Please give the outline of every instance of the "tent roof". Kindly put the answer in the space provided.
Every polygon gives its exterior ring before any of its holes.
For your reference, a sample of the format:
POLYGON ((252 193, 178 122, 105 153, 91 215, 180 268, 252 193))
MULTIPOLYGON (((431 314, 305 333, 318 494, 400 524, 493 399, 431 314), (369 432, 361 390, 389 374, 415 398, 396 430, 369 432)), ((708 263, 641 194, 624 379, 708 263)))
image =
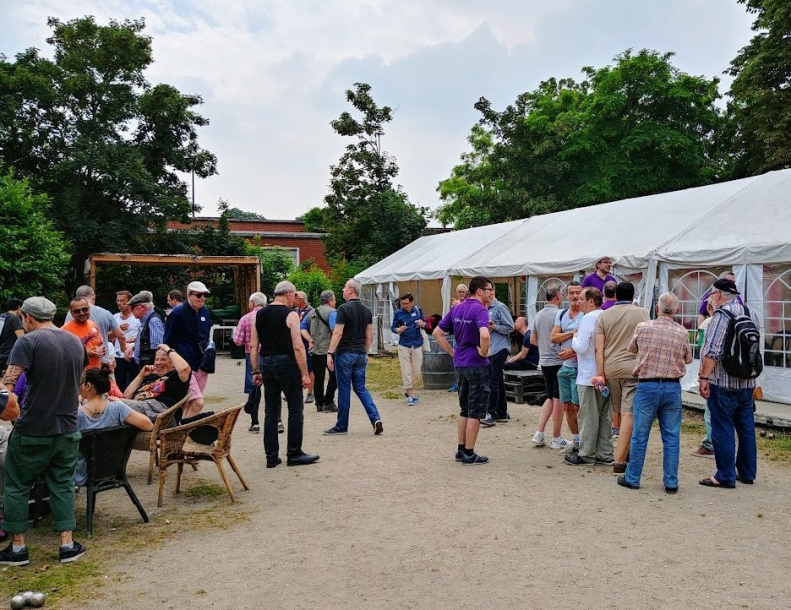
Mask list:
POLYGON ((739 262, 791 261, 791 201, 791 170, 782 170, 758 176, 706 186, 562 211, 521 220, 421 238, 356 276, 363 283, 441 278, 447 275, 505 277, 567 273, 592 268, 599 257, 609 255, 620 269, 645 269, 651 259, 706 264, 731 264, 739 262))

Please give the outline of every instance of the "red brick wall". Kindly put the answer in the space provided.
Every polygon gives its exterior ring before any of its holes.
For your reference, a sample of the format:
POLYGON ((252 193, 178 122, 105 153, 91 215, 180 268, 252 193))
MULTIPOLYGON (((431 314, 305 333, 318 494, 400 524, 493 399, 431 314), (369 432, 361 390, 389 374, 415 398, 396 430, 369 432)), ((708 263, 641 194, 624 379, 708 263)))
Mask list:
MULTIPOLYGON (((260 238, 260 246, 278 246, 286 248, 299 248, 299 261, 303 262, 309 259, 314 259, 318 267, 329 274, 330 269, 327 261, 323 242, 317 237, 289 237, 288 233, 306 233, 304 223, 296 221, 282 221, 276 220, 256 221, 230 220, 230 229, 232 233, 243 233, 266 234, 279 233, 284 234, 275 236, 267 235, 260 238)), ((191 228, 207 225, 217 226, 217 218, 204 218, 195 218, 192 223, 185 224, 173 221, 167 222, 168 229, 175 230, 187 230, 191 228)), ((254 238, 248 235, 242 235, 251 244, 254 238)))

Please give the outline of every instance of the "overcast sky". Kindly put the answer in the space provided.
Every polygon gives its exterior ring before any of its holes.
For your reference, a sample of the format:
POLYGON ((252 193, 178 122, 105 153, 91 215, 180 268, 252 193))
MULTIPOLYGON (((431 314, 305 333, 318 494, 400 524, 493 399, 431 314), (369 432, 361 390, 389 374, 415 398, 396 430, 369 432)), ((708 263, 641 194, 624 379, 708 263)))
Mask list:
POLYGON ((156 60, 146 75, 151 83, 165 82, 204 98, 200 112, 212 122, 200 132, 200 144, 218 156, 219 175, 196 183, 196 199, 204 215, 215 214, 217 199, 227 199, 231 205, 278 219, 293 218, 322 203, 329 180, 329 166, 337 161, 349 141, 335 134, 328 123, 349 107, 343 93, 356 82, 368 82, 377 103, 395 108, 394 120, 386 129, 385 148, 397 158, 401 171, 397 179, 414 203, 433 208, 438 204, 436 189, 467 148, 466 137, 479 116, 472 106, 483 95, 500 109, 550 76, 580 78, 581 66, 602 67, 627 48, 675 52, 674 64, 687 74, 722 77, 721 92, 726 92, 730 81, 721 74, 739 49, 750 40, 752 17, 734 0, 401 0, 392 3, 379 0, 203 0, 195 3, 164 0, 0 0, 0 52, 10 57, 32 45, 49 54, 47 16, 66 20, 92 14, 101 22, 145 17, 156 60))

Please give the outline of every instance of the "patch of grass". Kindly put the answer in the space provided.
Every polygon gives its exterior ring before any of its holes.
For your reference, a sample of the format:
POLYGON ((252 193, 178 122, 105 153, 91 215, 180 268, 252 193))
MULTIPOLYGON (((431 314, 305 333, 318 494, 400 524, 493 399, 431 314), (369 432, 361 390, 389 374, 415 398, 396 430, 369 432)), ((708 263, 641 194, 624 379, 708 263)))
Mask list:
POLYGON ((392 400, 397 400, 402 398, 402 394, 401 392, 389 391, 390 390, 383 392, 382 395, 385 399, 392 400))
POLYGON ((201 483, 184 493, 192 499, 185 504, 175 505, 163 515, 152 517, 150 524, 142 524, 138 517, 126 518, 104 514, 100 511, 94 514, 94 535, 86 541, 84 506, 77 497, 77 529, 74 533, 75 538, 86 545, 88 553, 78 561, 63 565, 58 562, 57 534, 51 532, 51 519, 47 516, 37 527, 28 530, 26 537, 32 563, 24 568, 0 567, 0 604, 14 595, 27 590, 42 591, 47 594, 46 608, 78 608, 81 600, 100 597, 103 582, 123 580, 125 575, 106 570, 116 557, 161 545, 183 533, 204 530, 226 529, 249 520, 252 508, 241 503, 231 504, 223 486, 201 483), (197 496, 191 493, 195 487, 201 490, 197 496))
POLYGON ((705 427, 703 423, 696 421, 683 420, 681 424, 681 429, 682 433, 686 433, 702 435, 705 434, 705 427))
POLYGON ((225 402, 226 399, 222 397, 218 396, 204 396, 204 404, 208 405, 211 404, 217 404, 225 402))
POLYGON ((785 436, 777 436, 773 439, 757 437, 757 447, 759 454, 771 461, 780 462, 791 462, 791 437, 785 436))
POLYGON ((189 488, 186 492, 187 495, 193 498, 206 499, 215 499, 227 494, 227 490, 222 486, 216 484, 202 483, 189 488))
POLYGON ((400 366, 397 355, 386 352, 384 355, 371 358, 367 368, 367 383, 370 390, 378 392, 385 398, 392 399, 401 397, 401 386, 402 382, 400 372, 400 366))

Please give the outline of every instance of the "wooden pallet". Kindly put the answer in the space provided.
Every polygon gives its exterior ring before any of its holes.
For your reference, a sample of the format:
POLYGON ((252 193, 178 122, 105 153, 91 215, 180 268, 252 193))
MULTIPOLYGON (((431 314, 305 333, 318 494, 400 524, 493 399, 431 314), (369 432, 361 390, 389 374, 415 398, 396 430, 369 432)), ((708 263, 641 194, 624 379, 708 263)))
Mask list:
POLYGON ((504 371, 504 380, 506 400, 519 404, 529 403, 535 400, 544 394, 544 387, 543 374, 539 371, 504 371))

